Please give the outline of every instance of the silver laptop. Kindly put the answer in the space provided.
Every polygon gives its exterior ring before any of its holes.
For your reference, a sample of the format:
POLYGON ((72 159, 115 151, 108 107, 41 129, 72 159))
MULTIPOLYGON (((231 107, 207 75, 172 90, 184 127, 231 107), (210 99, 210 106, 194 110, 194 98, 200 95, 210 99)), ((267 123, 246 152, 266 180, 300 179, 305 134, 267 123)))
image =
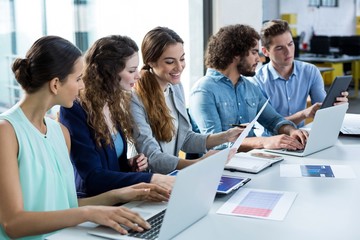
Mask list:
MULTIPOLYGON (((213 203, 221 176, 231 148, 227 148, 212 155, 199 162, 179 171, 168 203, 134 202, 124 205, 139 213, 143 217, 147 220, 159 213, 163 213, 165 209, 166 211, 159 229, 158 236, 150 237, 146 239, 170 239, 206 215, 207 215, 213 203)), ((132 236, 120 234, 110 228, 103 226, 99 226, 88 232, 93 235, 99 236, 112 239, 140 239, 132 236)), ((152 224, 152 228, 156 227, 152 224)), ((140 237, 142 240, 144 237, 140 237)))
POLYGON ((315 115, 306 145, 304 149, 295 151, 283 149, 274 150, 272 149, 265 149, 265 151, 273 152, 290 155, 303 157, 333 146, 336 142, 348 107, 348 103, 342 104, 318 110, 315 115))

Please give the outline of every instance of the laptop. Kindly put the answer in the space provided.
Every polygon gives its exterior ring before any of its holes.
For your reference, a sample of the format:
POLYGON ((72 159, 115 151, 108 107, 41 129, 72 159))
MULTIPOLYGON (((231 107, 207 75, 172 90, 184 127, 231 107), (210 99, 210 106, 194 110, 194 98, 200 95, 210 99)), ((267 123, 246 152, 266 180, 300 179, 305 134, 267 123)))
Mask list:
MULTIPOLYGON (((148 237, 147 239, 170 239, 202 218, 207 215, 212 206, 220 179, 222 175, 224 167, 231 149, 227 148, 212 155, 197 163, 183 169, 177 175, 175 183, 168 203, 146 202, 132 202, 124 205, 139 213, 143 218, 148 220, 159 213, 163 215, 162 223, 158 227, 159 231, 157 236, 148 237)), ((110 228, 103 226, 99 226, 88 232, 90 234, 111 239, 145 239, 144 237, 140 237, 134 238, 133 236, 123 235, 110 228)), ((152 224, 152 229, 156 228, 155 224, 152 224)), ((134 232, 135 236, 140 234, 134 232)))
POLYGON ((265 151, 295 156, 303 157, 333 146, 337 140, 346 112, 348 108, 348 103, 338 105, 329 107, 317 110, 309 134, 307 142, 304 149, 300 150, 296 150, 278 149, 265 149, 265 151))

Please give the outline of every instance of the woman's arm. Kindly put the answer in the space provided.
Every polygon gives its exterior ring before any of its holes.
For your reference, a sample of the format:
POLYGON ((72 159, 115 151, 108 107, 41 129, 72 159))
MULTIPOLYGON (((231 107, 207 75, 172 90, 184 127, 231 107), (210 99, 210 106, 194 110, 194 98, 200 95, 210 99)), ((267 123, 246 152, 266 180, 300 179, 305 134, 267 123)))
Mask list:
POLYGON ((159 143, 153 135, 152 130, 148 121, 146 111, 142 103, 136 94, 134 93, 132 97, 131 106, 131 112, 133 116, 136 127, 134 130, 134 138, 136 142, 135 144, 137 152, 143 153, 148 158, 149 162, 149 166, 152 171, 166 174, 176 169, 180 159, 179 157, 169 154, 163 152, 161 147, 159 143))
MULTIPOLYGON (((88 125, 87 126, 86 114, 78 103, 74 103, 72 108, 68 109, 61 107, 60 110, 60 121, 69 131, 71 139, 71 159, 81 177, 85 182, 87 193, 91 195, 95 195, 115 189, 128 186, 142 182, 150 182, 152 175, 151 173, 126 172, 126 170, 121 168, 120 162, 117 157, 114 149, 105 146, 97 147, 92 133, 88 125)), ((127 159, 125 160, 127 165, 127 159)))
MULTIPOLYGON (((43 234, 67 227, 73 226, 86 221, 91 221, 112 227, 122 233, 127 233, 118 223, 122 223, 129 227, 134 228, 134 222, 145 228, 148 227, 147 223, 137 214, 125 208, 107 207, 97 207, 91 206, 58 211, 40 212, 35 212, 25 211, 20 182, 17 156, 19 148, 15 133, 10 123, 6 121, 0 121, 0 193, 0 222, 6 233, 11 238, 17 238, 26 236, 43 234)), ((135 230, 141 230, 143 229, 135 227, 135 230)))
MULTIPOLYGON (((91 197, 87 198, 79 199, 79 206, 92 205, 100 205, 111 206, 119 203, 123 203, 131 201, 139 200, 162 201, 167 201, 169 197, 174 181, 173 177, 167 176, 161 177, 154 173, 150 181, 157 184, 141 183, 126 187, 114 189, 98 195, 91 197), (163 184, 164 181, 168 184, 163 184)), ((71 148, 71 141, 69 132, 65 126, 60 123, 69 152, 71 148)))

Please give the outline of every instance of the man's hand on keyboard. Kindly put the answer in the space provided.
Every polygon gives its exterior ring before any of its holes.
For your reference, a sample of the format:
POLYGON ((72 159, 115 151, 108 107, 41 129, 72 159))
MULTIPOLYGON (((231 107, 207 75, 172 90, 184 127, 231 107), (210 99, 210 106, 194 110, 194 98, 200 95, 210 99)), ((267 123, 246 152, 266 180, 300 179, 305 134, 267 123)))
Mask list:
POLYGON ((282 135, 278 135, 269 137, 264 137, 262 138, 263 142, 263 148, 268 149, 289 149, 293 150, 302 149, 306 146, 300 142, 295 138, 287 135, 285 134, 280 134, 282 135))

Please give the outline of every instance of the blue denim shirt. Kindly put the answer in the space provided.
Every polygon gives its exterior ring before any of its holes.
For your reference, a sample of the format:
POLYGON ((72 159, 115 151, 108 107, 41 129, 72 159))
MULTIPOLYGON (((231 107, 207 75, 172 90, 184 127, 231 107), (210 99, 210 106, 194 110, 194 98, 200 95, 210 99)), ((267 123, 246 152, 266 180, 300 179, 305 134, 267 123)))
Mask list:
MULTIPOLYGON (((231 127, 230 124, 248 123, 252 121, 267 99, 264 96, 259 88, 247 79, 239 76, 239 80, 235 86, 232 84, 231 80, 221 73, 211 68, 207 70, 206 75, 197 81, 194 85, 191 91, 189 109, 190 115, 198 126, 201 133, 216 133, 227 130, 231 127)), ((258 119, 259 123, 273 134, 277 134, 280 127, 286 124, 290 124, 296 126, 292 122, 285 119, 274 110, 272 106, 268 105, 258 119)), ((248 136, 255 136, 252 129, 248 136)), ((226 146, 223 145, 216 148, 223 148, 226 146)))
MULTIPOLYGON (((312 64, 307 63, 295 60, 294 65, 293 72, 288 80, 282 78, 274 68, 271 63, 266 64, 259 69, 256 75, 252 80, 258 84, 265 97, 270 97, 270 103, 278 113, 285 117, 289 116, 303 110, 307 107, 307 98, 310 96, 312 104, 323 101, 326 95, 326 94, 322 77, 317 67, 312 64)), ((297 127, 301 127, 305 124, 303 120, 297 127)))

